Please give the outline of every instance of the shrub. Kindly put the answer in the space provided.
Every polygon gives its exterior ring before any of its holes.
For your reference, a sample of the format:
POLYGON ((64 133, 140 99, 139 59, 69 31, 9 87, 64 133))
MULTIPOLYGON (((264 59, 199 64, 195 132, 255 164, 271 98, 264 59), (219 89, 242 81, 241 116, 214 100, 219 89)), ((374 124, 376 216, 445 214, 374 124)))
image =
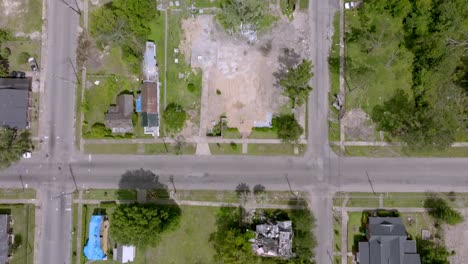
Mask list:
POLYGON ((22 52, 18 54, 17 62, 20 64, 24 64, 28 62, 28 59, 32 56, 27 52, 22 52))
POLYGON ((169 106, 168 104, 164 113, 164 119, 166 123, 166 130, 168 131, 179 132, 183 129, 185 122, 187 118, 187 114, 183 108, 183 107, 175 103, 170 103, 169 106))
POLYGON ((429 209, 429 214, 437 221, 444 222, 450 225, 454 225, 463 222, 463 216, 457 211, 451 208, 444 199, 437 197, 430 197, 425 200, 424 206, 429 209))
POLYGON ((217 95, 221 95, 221 91, 218 89, 216 89, 216 93, 217 95))
POLYGON ((273 127, 277 129, 277 133, 278 137, 279 138, 286 142, 295 143, 298 141, 299 137, 303 134, 304 130, 299 124, 296 120, 293 114, 284 114, 273 118, 272 125, 273 127))
POLYGON ((189 83, 188 85, 187 83, 187 88, 189 92, 194 93, 196 91, 196 87, 195 84, 191 83, 189 83))
POLYGON ((233 151, 237 150, 237 144, 233 142, 231 142, 230 145, 232 150, 235 150, 233 151))

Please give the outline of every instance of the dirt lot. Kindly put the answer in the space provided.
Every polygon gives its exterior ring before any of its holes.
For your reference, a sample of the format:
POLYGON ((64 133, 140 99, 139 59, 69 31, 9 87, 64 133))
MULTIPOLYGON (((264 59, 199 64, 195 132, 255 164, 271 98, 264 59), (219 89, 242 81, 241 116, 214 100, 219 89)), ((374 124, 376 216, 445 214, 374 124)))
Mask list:
POLYGON ((34 40, 39 40, 41 36, 40 34, 42 23, 41 21, 42 17, 42 0, 2 0, 0 3, 0 27, 9 29, 13 31, 14 36, 19 37, 28 37, 34 40))
POLYGON ((468 263, 468 251, 466 250, 468 247, 468 209, 463 209, 462 213, 465 219, 464 222, 455 226, 447 226, 444 228, 445 238, 446 244, 449 251, 455 250, 456 254, 449 259, 451 264, 461 264, 468 263))
POLYGON ((285 48, 294 49, 296 53, 304 56, 310 51, 307 40, 304 36, 308 29, 306 14, 298 14, 292 23, 285 21, 280 21, 276 27, 268 34, 259 38, 258 42, 254 44, 248 44, 245 40, 237 39, 228 35, 224 31, 211 15, 204 15, 198 16, 194 19, 185 20, 182 24, 185 36, 180 46, 181 51, 185 54, 187 62, 191 63, 192 67, 200 67, 203 71, 202 118, 201 122, 202 130, 212 128, 212 123, 218 121, 221 115, 227 115, 228 127, 237 127, 242 134, 249 134, 256 121, 261 122, 266 120, 268 113, 273 114, 278 112, 279 108, 288 103, 288 98, 281 94, 281 89, 275 86, 276 80, 272 73, 277 72, 279 65, 278 58, 285 48))

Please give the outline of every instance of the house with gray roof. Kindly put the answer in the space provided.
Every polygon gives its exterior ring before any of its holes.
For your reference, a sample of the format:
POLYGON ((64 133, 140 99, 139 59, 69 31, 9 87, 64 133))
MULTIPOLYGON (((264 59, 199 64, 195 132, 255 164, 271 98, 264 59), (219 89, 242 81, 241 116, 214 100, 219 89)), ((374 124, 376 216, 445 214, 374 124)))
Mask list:
POLYGON ((25 129, 29 128, 29 112, 31 108, 30 94, 31 94, 31 78, 0 78, 0 126, 2 126, 20 129, 25 129))
POLYGON ((127 94, 122 94, 117 97, 117 101, 115 106, 111 106, 108 111, 108 112, 105 116, 105 124, 106 128, 111 129, 113 133, 133 133, 133 128, 132 117, 134 110, 134 106, 133 95, 127 94))
POLYGON ((10 226, 9 227, 10 221, 10 216, 5 214, 1 214, 0 217, 0 264, 7 264, 9 261, 9 246, 10 236, 9 232, 10 226))
POLYGON ((367 241, 361 242, 358 243, 359 251, 357 254, 357 259, 358 263, 363 264, 421 264, 420 256, 416 251, 416 241, 410 240, 401 219, 397 217, 369 217, 369 221, 366 228, 366 235, 367 241))

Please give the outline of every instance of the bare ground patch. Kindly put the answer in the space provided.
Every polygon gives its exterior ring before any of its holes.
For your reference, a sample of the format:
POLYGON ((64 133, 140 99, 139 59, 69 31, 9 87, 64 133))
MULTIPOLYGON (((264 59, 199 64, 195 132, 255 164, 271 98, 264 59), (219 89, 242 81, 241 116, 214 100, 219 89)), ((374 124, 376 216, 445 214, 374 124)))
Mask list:
MULTIPOLYGON (((446 246, 449 251, 453 250, 457 253, 449 258, 450 262, 454 264, 459 264, 468 263, 468 251, 466 250, 468 247, 468 221, 465 220, 463 223, 453 226, 445 225, 444 229, 445 239, 446 246)), ((468 209, 463 209, 465 210, 461 210, 463 215, 465 219, 468 219, 468 209)))
POLYGON ((373 141, 375 140, 374 133, 375 127, 367 113, 366 113, 361 109, 353 109, 346 112, 341 121, 344 126, 346 138, 352 140, 358 140, 373 141))
POLYGON ((39 40, 41 36, 40 33, 42 22, 42 0, 2 0, 0 3, 0 27, 10 29, 15 37, 28 37, 34 40, 39 40))
POLYGON ((304 30, 308 29, 306 16, 299 14, 292 23, 281 21, 270 33, 260 37, 258 43, 250 44, 244 40, 235 38, 226 34, 222 28, 215 22, 212 15, 204 15, 183 21, 182 25, 184 33, 184 39, 179 47, 185 55, 185 59, 191 63, 192 67, 200 67, 203 71, 203 91, 207 93, 202 101, 202 108, 205 108, 205 120, 201 120, 202 129, 211 128, 213 122, 219 121, 219 117, 224 114, 227 118, 229 127, 237 127, 242 134, 249 134, 256 121, 264 121, 269 113, 277 113, 280 107, 288 103, 288 98, 282 95, 281 89, 275 86, 276 80, 272 73, 277 72, 279 65, 278 58, 285 48, 293 49, 302 56, 306 55, 310 52, 304 30))

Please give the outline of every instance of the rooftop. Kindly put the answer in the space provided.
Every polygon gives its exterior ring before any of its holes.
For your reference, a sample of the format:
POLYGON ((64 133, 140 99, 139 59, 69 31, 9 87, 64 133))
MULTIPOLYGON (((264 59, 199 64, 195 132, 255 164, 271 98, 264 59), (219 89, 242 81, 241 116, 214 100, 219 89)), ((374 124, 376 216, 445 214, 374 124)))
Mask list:
POLYGON ((122 94, 117 97, 117 104, 109 108, 108 112, 105 117, 105 126, 110 129, 111 129, 113 133, 131 133, 133 130, 132 115, 134 111, 133 102, 133 95, 126 94, 122 94))
POLYGON ((144 79, 145 81, 156 82, 158 81, 158 70, 156 58, 156 46, 154 42, 148 42, 150 41, 146 42, 146 48, 144 54, 144 61, 143 65, 144 79))
POLYGON ((408 240, 408 236, 405 228, 400 218, 396 217, 369 217, 369 222, 367 228, 367 237, 368 241, 359 242, 358 262, 361 264, 386 264, 390 263, 395 264, 421 264, 419 253, 418 255, 416 251, 416 241, 412 240, 408 240))
POLYGON ((0 78, 0 126, 6 126, 14 128, 22 129, 26 129, 28 125, 29 94, 31 83, 29 78, 0 78))
POLYGON ((0 217, 0 264, 8 263, 9 247, 9 236, 8 232, 9 224, 9 215, 3 214, 1 214, 0 217))

